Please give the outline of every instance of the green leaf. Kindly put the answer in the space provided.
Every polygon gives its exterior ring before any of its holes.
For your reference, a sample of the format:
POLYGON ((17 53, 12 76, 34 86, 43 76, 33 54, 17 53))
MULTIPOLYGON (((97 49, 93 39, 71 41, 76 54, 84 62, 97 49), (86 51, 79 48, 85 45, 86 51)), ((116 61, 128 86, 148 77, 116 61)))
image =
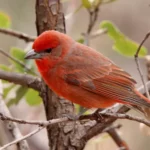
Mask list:
POLYGON ((24 50, 21 49, 16 47, 12 47, 10 51, 10 54, 17 59, 21 61, 25 61, 25 59, 24 59, 26 52, 25 54, 24 50))
MULTIPOLYGON (((11 47, 10 53, 13 57, 24 63, 25 63, 25 58, 24 60, 25 54, 25 52, 21 49, 14 47, 12 49, 11 47)), ((25 68, 24 68, 19 64, 18 63, 11 60, 11 64, 12 62, 15 66, 17 70, 17 71, 22 72, 24 72, 25 68)))
POLYGON ((0 12, 0 28, 9 28, 11 24, 10 17, 6 14, 4 12, 0 12))
POLYGON ((9 71, 7 72, 11 71, 10 67, 7 66, 3 64, 0 64, 0 69, 5 71, 9 71))
POLYGON ((90 0, 82 0, 82 5, 86 8, 88 9, 92 7, 92 2, 91 4, 90 0))
POLYGON ((6 104, 9 106, 13 105, 14 104, 18 104, 21 99, 23 98, 26 93, 27 93, 28 89, 29 88, 20 86, 17 90, 16 93, 16 97, 9 100, 10 101, 6 104))
MULTIPOLYGON (((129 40, 125 38, 121 39, 120 39, 115 42, 113 48, 115 50, 121 54, 125 56, 130 56, 134 57, 135 54, 137 50, 139 45, 133 41, 131 40, 129 40)), ((144 47, 143 46, 140 50, 139 55, 141 57, 145 56, 147 53, 147 49, 144 47)))
POLYGON ((26 102, 30 105, 32 106, 41 104, 42 100, 41 101, 41 97, 40 97, 38 92, 32 89, 29 89, 27 93, 26 94, 25 99, 26 97, 26 102))
POLYGON ((109 21, 104 21, 100 23, 100 28, 105 29, 107 30, 107 34, 109 35, 111 39, 115 41, 116 40, 121 39, 119 38, 124 38, 124 36, 114 24, 109 21))
MULTIPOLYGON (((125 56, 129 56, 134 57, 135 54, 139 46, 139 44, 130 39, 121 33, 117 27, 110 22, 108 21, 103 21, 100 25, 101 28, 103 29, 107 29, 107 34, 114 42, 113 49, 120 53, 121 54, 125 56)), ((139 56, 142 57, 146 55, 147 53, 147 49, 144 47, 142 47, 139 53, 139 56)))
POLYGON ((11 85, 3 89, 3 98, 5 99, 9 93, 15 86, 15 84, 11 84, 11 85))

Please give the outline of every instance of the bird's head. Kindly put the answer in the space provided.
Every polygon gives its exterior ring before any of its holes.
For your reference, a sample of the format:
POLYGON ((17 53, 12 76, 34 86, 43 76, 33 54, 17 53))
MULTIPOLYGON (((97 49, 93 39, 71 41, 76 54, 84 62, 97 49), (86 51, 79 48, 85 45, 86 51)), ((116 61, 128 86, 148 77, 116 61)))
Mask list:
POLYGON ((31 50, 26 54, 25 59, 42 59, 50 56, 53 50, 54 55, 61 55, 61 49, 62 51, 60 44, 61 46, 60 35, 62 34, 56 31, 52 30, 51 31, 47 31, 43 32, 40 36, 36 38, 33 44, 32 49, 34 50, 31 50))

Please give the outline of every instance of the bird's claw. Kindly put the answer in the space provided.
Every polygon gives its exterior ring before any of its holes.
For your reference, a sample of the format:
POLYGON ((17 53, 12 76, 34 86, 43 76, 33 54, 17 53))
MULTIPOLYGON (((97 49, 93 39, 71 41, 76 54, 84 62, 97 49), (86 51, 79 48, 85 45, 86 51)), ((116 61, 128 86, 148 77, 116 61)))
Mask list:
POLYGON ((103 111, 99 109, 97 110, 92 114, 95 119, 96 117, 96 121, 100 123, 104 122, 105 118, 104 120, 104 117, 98 112, 103 111))

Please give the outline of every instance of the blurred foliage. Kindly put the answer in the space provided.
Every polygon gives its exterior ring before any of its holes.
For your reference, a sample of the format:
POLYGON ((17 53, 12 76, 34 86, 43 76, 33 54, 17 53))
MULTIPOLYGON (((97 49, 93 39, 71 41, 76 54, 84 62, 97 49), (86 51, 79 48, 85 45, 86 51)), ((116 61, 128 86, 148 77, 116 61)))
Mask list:
MULTIPOLYGON (((112 39, 114 43, 113 48, 115 50, 119 53, 125 56, 129 56, 134 57, 135 54, 139 46, 139 44, 134 41, 130 39, 121 32, 119 30, 114 24, 109 21, 103 21, 102 23, 101 21, 100 28, 105 29, 107 29, 107 35, 112 39)), ((147 53, 147 49, 145 47, 141 47, 139 54, 140 57, 142 57, 146 55, 147 53)))
MULTIPOLYGON (((38 92, 32 89, 29 89, 29 88, 16 85, 13 84, 13 85, 6 82, 3 83, 7 85, 4 89, 4 98, 7 98, 7 96, 11 91, 15 91, 16 94, 14 98, 8 98, 8 100, 7 105, 10 106, 14 104, 18 104, 21 99, 25 99, 28 104, 31 105, 31 106, 40 104, 42 101, 41 102, 41 98, 38 94, 38 92)), ((1 64, 0 67, 3 70, 7 71, 11 71, 23 73, 28 73, 32 75, 35 74, 32 72, 36 71, 36 68, 33 62, 34 61, 26 60, 24 58, 25 54, 24 50, 20 49, 21 48, 12 47, 10 50, 10 55, 15 58, 20 62, 24 64, 25 66, 28 65, 28 68, 32 71, 25 70, 27 69, 23 67, 18 63, 10 59, 11 64, 12 65, 8 66, 1 64)))
POLYGON ((9 28, 11 25, 10 17, 6 14, 0 11, 0 28, 9 28))
MULTIPOLYGON (((14 98, 10 98, 7 104, 9 106, 11 106, 13 104, 18 104, 19 102, 25 95, 28 90, 28 88, 27 87, 19 86, 16 91, 15 97, 14 98)), ((14 88, 13 89, 14 91, 14 88)), ((32 100, 32 97, 31 98, 32 100)))
MULTIPOLYGON (((22 87, 22 86, 9 83, 7 81, 3 81, 4 87, 3 95, 4 99, 7 99, 7 105, 10 106, 14 104, 17 104, 21 101, 19 100, 25 99, 28 104, 32 106, 40 104, 42 102, 41 98, 38 93, 38 92, 32 89, 30 89, 27 87, 22 87), (15 93, 14 97, 13 98, 9 96, 9 93, 13 93, 11 92, 15 93)), ((35 76, 36 68, 33 61, 27 60, 24 59, 25 54, 26 54, 24 50, 19 48, 13 47, 10 50, 10 56, 16 59, 23 64, 28 67, 28 69, 24 67, 17 62, 11 59, 9 59, 11 65, 8 65, 0 64, 0 69, 5 71, 12 72, 27 73, 35 76)), ((11 24, 11 21, 8 15, 2 12, 0 12, 0 28, 9 28, 11 24)))
POLYGON ((32 89, 29 89, 26 94, 25 96, 26 100, 27 103, 32 106, 37 105, 41 103, 41 97, 40 97, 38 92, 32 89))

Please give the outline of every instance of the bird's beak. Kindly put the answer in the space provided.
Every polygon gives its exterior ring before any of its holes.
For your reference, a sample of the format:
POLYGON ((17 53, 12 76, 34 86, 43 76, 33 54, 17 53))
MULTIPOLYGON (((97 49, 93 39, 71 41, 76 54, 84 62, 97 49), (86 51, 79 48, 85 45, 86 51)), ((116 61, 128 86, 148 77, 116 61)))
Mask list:
POLYGON ((40 59, 42 57, 40 53, 37 53, 33 50, 29 50, 31 51, 27 52, 26 56, 25 54, 25 59, 40 59))

